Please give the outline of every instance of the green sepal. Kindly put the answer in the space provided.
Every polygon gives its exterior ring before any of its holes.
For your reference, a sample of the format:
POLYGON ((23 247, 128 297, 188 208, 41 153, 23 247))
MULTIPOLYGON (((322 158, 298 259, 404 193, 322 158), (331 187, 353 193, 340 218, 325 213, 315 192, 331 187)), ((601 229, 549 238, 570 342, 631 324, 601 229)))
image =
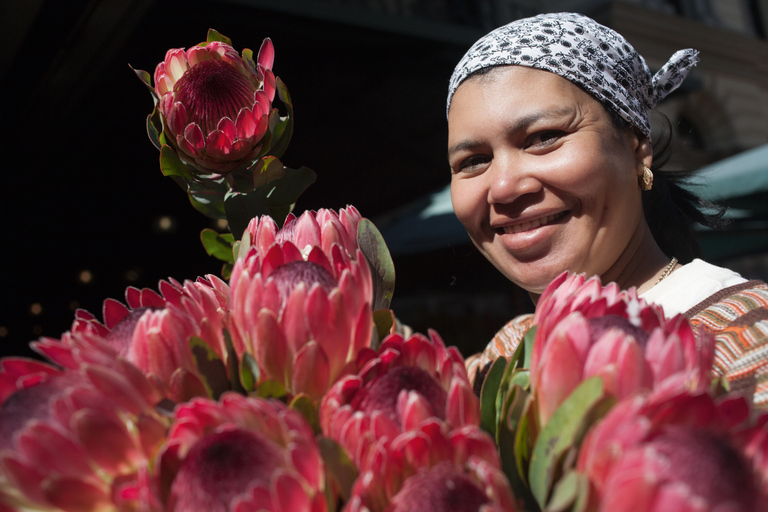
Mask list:
POLYGON ((242 58, 246 63, 249 68, 254 71, 257 69, 256 63, 253 58, 253 51, 248 48, 244 48, 241 53, 242 58))
POLYGON ((317 440, 319 449, 329 475, 343 501, 348 502, 354 482, 357 478, 357 470, 344 449, 340 444, 333 440, 323 436, 319 436, 317 440))
POLYGON ((209 28, 207 35, 206 44, 216 41, 222 42, 231 46, 233 45, 231 39, 215 30, 216 29, 209 28))
POLYGON ((601 377, 596 376, 585 380, 572 392, 553 414, 538 436, 531 457, 529 475, 530 488, 538 504, 543 508, 547 501, 552 486, 560 472, 559 464, 566 453, 579 444, 586 430, 594 418, 593 411, 604 397, 604 385, 601 377))
POLYGON ((535 336, 537 330, 537 326, 531 326, 526 332, 521 343, 524 348, 523 359, 523 368, 529 369, 530 367, 533 347, 534 346, 535 336))
POLYGON ((152 77, 147 71, 136 69, 129 64, 129 66, 136 75, 149 90, 153 98, 153 104, 157 106, 158 100, 157 93, 152 85, 152 77))
POLYGON ((496 436, 496 441, 499 451, 503 470, 512 488, 514 496, 525 504, 523 510, 536 510, 536 503, 528 485, 528 480, 526 474, 530 452, 530 447, 525 443, 520 445, 520 441, 527 441, 527 412, 530 402, 530 395, 524 388, 516 384, 506 393, 505 401, 501 406, 500 419, 496 436))
POLYGON ((167 144, 161 147, 160 152, 160 163, 161 171, 164 176, 178 176, 186 180, 190 180, 194 179, 189 169, 179 158, 174 150, 167 144))
POLYGON ((493 361, 482 385, 480 395, 481 428, 487 432, 496 440, 499 414, 497 407, 497 398, 502 380, 507 364, 507 360, 503 357, 498 357, 493 361))
POLYGON ((231 389, 241 394, 245 394, 246 390, 240 379, 240 374, 238 370, 239 366, 237 356, 230 334, 225 328, 223 331, 225 347, 227 352, 227 368, 230 384, 230 389, 231 389))
POLYGON ((271 380, 267 380, 258 385, 255 391, 257 395, 263 398, 268 398, 283 399, 288 395, 284 385, 277 381, 271 380))
POLYGON ((231 263, 224 263, 223 262, 221 271, 220 271, 222 279, 226 280, 227 281, 230 279, 231 275, 234 265, 231 263))
POLYGON ((236 242, 233 246, 233 254, 234 260, 240 259, 246 257, 250 249, 251 245, 251 237, 249 231, 244 231, 240 240, 236 242))
POLYGON ((243 193, 235 192, 230 190, 224 196, 224 200, 223 204, 230 230, 232 233, 241 234, 246 230, 251 219, 257 216, 270 214, 266 202, 263 196, 257 191, 249 193, 243 193))
POLYGON ((146 127, 148 136, 150 140, 157 149, 161 151, 162 145, 160 140, 160 136, 162 128, 162 124, 159 119, 159 111, 156 107, 151 114, 147 116, 146 127), (160 131, 156 126, 161 126, 160 131))
POLYGON ((197 369, 212 399, 218 399, 221 394, 230 389, 230 385, 226 368, 223 362, 216 352, 201 338, 194 336, 189 339, 190 350, 195 360, 197 369))
POLYGON ((373 281, 373 309, 388 309, 394 294, 395 284, 395 267, 389 251, 381 234, 371 220, 364 218, 358 223, 357 240, 359 245, 371 270, 373 281))
POLYGON ((567 472, 556 483, 553 490, 552 496, 545 510, 548 512, 585 512, 588 503, 589 479, 584 475, 573 470, 567 472))
POLYGON ((317 435, 321 433, 320 423, 318 411, 316 406, 309 396, 301 392, 292 399, 289 405, 292 408, 299 411, 304 417, 312 428, 315 434, 317 435))
POLYGON ((240 362, 240 379, 245 391, 249 393, 255 390, 260 378, 260 370, 255 360, 251 354, 246 352, 243 356, 240 362))
POLYGON ((396 320, 394 312, 389 309, 381 309, 373 312, 374 330, 375 339, 371 346, 375 351, 377 349, 383 339, 391 333, 396 325, 396 320))
POLYGON ((269 153, 280 159, 287 149, 292 137, 294 114, 292 100, 285 83, 278 77, 276 77, 276 88, 279 99, 285 104, 287 111, 287 115, 274 120, 272 115, 270 115, 270 131, 272 135, 271 145, 269 153))
POLYGON ((205 249, 208 254, 218 259, 227 263, 234 263, 232 246, 234 242, 234 237, 232 233, 227 233, 221 234, 210 228, 206 228, 201 231, 200 238, 205 249))

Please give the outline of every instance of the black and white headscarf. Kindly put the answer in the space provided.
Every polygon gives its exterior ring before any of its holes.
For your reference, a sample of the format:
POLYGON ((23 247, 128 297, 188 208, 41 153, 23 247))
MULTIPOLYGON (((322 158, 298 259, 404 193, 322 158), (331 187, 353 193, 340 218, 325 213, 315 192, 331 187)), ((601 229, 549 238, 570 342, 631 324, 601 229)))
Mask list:
POLYGON ((469 75, 484 68, 506 65, 522 65, 550 71, 583 87, 596 97, 612 106, 619 115, 650 137, 649 115, 653 107, 681 84, 691 68, 698 62, 698 51, 691 49, 679 50, 653 77, 645 61, 623 36, 583 15, 574 13, 549 13, 515 21, 492 31, 474 44, 457 65, 450 80, 446 114, 456 89, 469 75))

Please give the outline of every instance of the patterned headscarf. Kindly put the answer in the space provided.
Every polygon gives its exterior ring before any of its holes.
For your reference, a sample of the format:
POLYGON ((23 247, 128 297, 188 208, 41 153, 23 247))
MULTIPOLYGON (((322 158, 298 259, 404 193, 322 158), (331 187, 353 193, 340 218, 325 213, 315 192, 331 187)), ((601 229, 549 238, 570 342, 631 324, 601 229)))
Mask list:
POLYGON ((550 13, 515 21, 491 32, 476 42, 464 56, 456 67, 450 81, 446 115, 456 89, 469 75, 484 68, 506 65, 522 65, 550 71, 586 89, 597 98, 607 103, 623 118, 650 137, 649 115, 652 108, 681 84, 691 68, 698 62, 698 52, 692 49, 678 50, 653 77, 645 61, 623 36, 585 16, 574 13, 550 13))

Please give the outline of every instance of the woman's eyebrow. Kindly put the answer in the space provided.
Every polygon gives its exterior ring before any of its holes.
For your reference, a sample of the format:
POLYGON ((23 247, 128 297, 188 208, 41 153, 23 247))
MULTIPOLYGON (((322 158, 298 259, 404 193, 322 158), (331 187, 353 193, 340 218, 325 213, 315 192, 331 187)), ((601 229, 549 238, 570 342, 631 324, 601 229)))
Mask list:
MULTIPOLYGON (((565 116, 573 114, 574 110, 571 106, 559 106, 549 109, 541 110, 519 118, 512 122, 507 130, 510 133, 527 130, 529 126, 543 119, 559 118, 565 116)), ((479 141, 470 139, 461 142, 448 149, 448 159, 457 152, 474 148, 482 144, 479 141)))

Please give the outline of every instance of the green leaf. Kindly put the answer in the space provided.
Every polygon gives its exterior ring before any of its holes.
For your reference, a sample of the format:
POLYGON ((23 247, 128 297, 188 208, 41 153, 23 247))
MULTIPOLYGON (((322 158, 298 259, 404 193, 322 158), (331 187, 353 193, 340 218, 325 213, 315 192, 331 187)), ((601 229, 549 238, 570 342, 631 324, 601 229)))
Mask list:
POLYGON ((294 114, 292 101, 286 85, 279 77, 276 77, 276 86, 279 99, 285 104, 287 111, 287 115, 283 117, 274 125, 270 124, 272 135, 272 144, 269 153, 278 158, 282 157, 286 150, 291 140, 293 129, 293 120, 294 114))
MULTIPOLYGON (((253 174, 252 181, 252 191, 267 184, 284 177, 286 173, 285 167, 279 159, 273 156, 265 156, 250 168, 253 174)), ((295 198, 294 200, 290 202, 295 202, 295 198)))
POLYGON ((191 203, 196 209, 208 217, 215 219, 222 219, 226 218, 224 206, 224 202, 228 187, 223 178, 215 179, 204 178, 197 180, 185 180, 187 187, 187 193, 191 203))
POLYGON ((270 398, 283 399, 287 394, 286 390, 284 385, 274 380, 269 380, 261 383, 256 389, 256 394, 263 398, 270 398))
POLYGON ((314 171, 309 168, 303 166, 297 169, 294 169, 286 167, 284 176, 261 187, 256 190, 264 190, 266 193, 265 197, 268 205, 271 208, 288 206, 294 204, 298 198, 310 185, 316 181, 316 175, 314 171))
POLYGON ((320 452, 326 467, 332 479, 336 485, 343 501, 347 502, 351 494, 352 487, 357 477, 357 470, 346 452, 339 443, 327 437, 321 436, 317 439, 320 452))
POLYGON ((204 228, 200 235, 201 241, 207 253, 216 258, 227 263, 234 263, 232 246, 234 242, 234 236, 230 233, 220 234, 214 230, 209 228, 204 228))
POLYGON ((587 476, 574 471, 569 471, 558 480, 554 487, 552 496, 545 510, 548 512, 583 512, 586 508, 588 499, 589 483, 587 476))
POLYGON ((147 72, 143 70, 136 69, 129 65, 129 66, 133 71, 136 75, 149 90, 153 98, 153 104, 156 105, 158 101, 157 93, 152 85, 152 79, 151 75, 147 72))
POLYGON ((154 109, 152 113, 148 115, 146 123, 147 133, 150 140, 157 149, 161 150, 162 145, 160 141, 160 132, 162 128, 159 131, 157 127, 162 125, 159 121, 159 114, 157 109, 154 109))
POLYGON ((388 309, 394 293, 395 285, 395 268, 390 253, 380 232, 370 220, 364 218, 358 223, 357 237, 358 243, 371 269, 373 281, 374 298, 372 306, 374 310, 381 309, 388 309))
POLYGON ((206 43, 217 41, 222 42, 231 46, 232 46, 231 39, 215 30, 216 29, 209 28, 207 35, 206 43))
POLYGON ((505 372, 507 361, 504 357, 500 357, 494 360, 486 376, 481 389, 480 398, 481 420, 481 428, 487 432, 496 440, 499 413, 497 410, 497 397, 503 376, 505 372))
POLYGON ((539 435, 536 441, 531 458, 529 477, 531 490, 537 502, 543 508, 547 501, 548 496, 559 470, 558 464, 564 454, 570 449, 579 443, 588 425, 585 420, 591 417, 590 413, 599 403, 604 396, 603 381, 598 375, 584 381, 573 391, 554 413, 539 435))
POLYGON ((396 319, 393 311, 388 309, 381 309, 373 312, 374 328, 375 326, 377 339, 375 344, 372 344, 371 348, 377 349, 379 344, 385 337, 391 333, 393 328, 396 324, 396 319))
POLYGON ((241 394, 246 394, 246 391, 240 380, 240 375, 238 369, 239 365, 237 355, 233 345, 231 337, 228 331, 224 328, 223 332, 224 336, 224 341, 227 352, 227 367, 230 383, 230 388, 235 391, 241 394))
POLYGON ((526 332, 521 343, 524 347, 524 357, 523 368, 530 368, 532 352, 534 344, 537 326, 531 326, 526 332))
POLYGON ((508 390, 504 401, 501 405, 501 411, 496 436, 496 440, 502 464, 502 468, 512 488, 514 496, 525 504, 522 510, 534 510, 538 508, 528 485, 526 472, 529 450, 527 446, 522 447, 522 451, 518 446, 519 438, 518 434, 520 430, 527 432, 526 418, 525 414, 530 402, 528 393, 522 387, 515 385, 508 390))
POLYGON ((216 352, 201 338, 193 336, 189 341, 191 351, 196 363, 196 367, 209 391, 211 398, 218 399, 221 394, 230 389, 229 378, 228 379, 226 368, 223 362, 216 352))
POLYGON ((305 394, 301 393, 292 399, 289 405, 290 407, 299 411, 304 417, 312 428, 316 435, 321 433, 319 416, 317 408, 312 400, 305 394))
POLYGON ((241 382, 246 392, 250 392, 254 390, 260 378, 260 370, 255 360, 251 354, 246 352, 243 356, 240 362, 240 374, 241 382))
POLYGON ((264 215, 269 213, 266 203, 262 195, 256 191, 248 194, 229 191, 224 195, 224 209, 226 213, 226 218, 229 224, 230 231, 234 234, 240 235, 246 230, 250 220, 257 216, 264 215))
POLYGON ((164 145, 161 147, 160 164, 161 170, 164 176, 178 176, 191 181, 193 177, 189 169, 179 158, 174 150, 168 145, 164 145))
POLYGON ((247 64, 254 72, 257 68, 256 63, 253 58, 253 51, 248 48, 244 48, 241 53, 243 59, 247 64))

